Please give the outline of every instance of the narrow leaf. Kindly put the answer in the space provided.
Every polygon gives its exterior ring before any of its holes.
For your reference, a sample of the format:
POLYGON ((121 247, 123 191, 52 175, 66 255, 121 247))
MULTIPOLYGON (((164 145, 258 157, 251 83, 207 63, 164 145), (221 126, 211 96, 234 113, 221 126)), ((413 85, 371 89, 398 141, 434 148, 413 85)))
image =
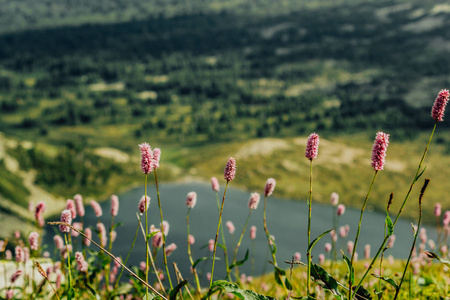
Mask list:
MULTIPOLYGON (((211 259, 211 260, 214 258, 210 257, 204 257, 197 259, 194 263, 192 267, 194 268, 198 265, 197 264, 203 261, 211 259)), ((217 257, 214 259, 219 260, 221 259, 217 257)))
POLYGON ((98 294, 89 284, 85 284, 85 285, 87 288, 95 298, 95 299, 100 300, 101 300, 101 298, 98 294))
POLYGON ((351 261, 342 251, 341 249, 341 251, 343 255, 344 261, 346 262, 349 272, 349 277, 352 284, 353 286, 354 280, 354 269, 351 263, 351 261))
POLYGON ((292 290, 293 289, 292 285, 287 277, 285 279, 285 285, 288 290, 292 290))
POLYGON ((311 265, 311 275, 317 283, 318 283, 324 288, 328 290, 334 295, 336 299, 341 299, 341 295, 338 290, 338 286, 339 286, 338 282, 328 273, 320 266, 313 263, 311 265), (322 284, 319 283, 321 282, 322 284))
POLYGON ((424 253, 430 258, 434 258, 438 260, 442 263, 450 267, 450 261, 444 259, 439 257, 436 253, 431 252, 427 251, 423 251, 423 253, 424 253))
POLYGON ((151 232, 151 233, 147 235, 147 240, 150 240, 154 236, 160 231, 154 231, 156 232, 151 232))
POLYGON ((231 265, 230 265, 229 269, 231 269, 235 267, 236 266, 240 266, 244 264, 248 259, 249 255, 249 250, 247 249, 244 259, 240 260, 235 263, 231 265))
POLYGON ((383 277, 376 274, 372 274, 373 277, 374 275, 374 277, 382 280, 388 283, 393 286, 397 291, 398 288, 398 284, 395 282, 396 281, 388 277, 383 277))
POLYGON ((355 298, 359 300, 371 300, 372 298, 372 297, 369 291, 368 291, 362 286, 361 285, 358 289, 357 293, 355 294, 355 298))
POLYGON ((417 176, 414 181, 415 182, 422 176, 425 171, 427 167, 426 165, 425 167, 417 176))
POLYGON ((219 288, 224 289, 226 293, 231 293, 243 300, 276 300, 275 298, 258 294, 254 292, 253 291, 240 289, 236 284, 231 283, 224 280, 214 281, 211 288, 219 288))
POLYGON ((169 299, 172 300, 176 300, 177 295, 181 288, 187 284, 189 282, 186 280, 184 280, 182 281, 170 291, 169 299))
POLYGON ((386 217, 385 222, 388 236, 391 236, 393 234, 394 230, 394 226, 392 221, 390 217, 388 211, 386 217))
POLYGON ((329 233, 332 229, 331 229, 327 231, 326 231, 319 236, 311 242, 308 248, 308 252, 312 252, 311 251, 318 241, 324 236, 329 233))

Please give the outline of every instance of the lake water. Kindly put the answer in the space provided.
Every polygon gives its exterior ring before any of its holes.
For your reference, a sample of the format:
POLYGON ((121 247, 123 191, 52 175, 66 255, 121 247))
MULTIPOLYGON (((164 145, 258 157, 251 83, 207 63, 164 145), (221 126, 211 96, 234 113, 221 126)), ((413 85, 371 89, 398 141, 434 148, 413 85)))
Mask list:
MULTIPOLYGON (((212 255, 205 246, 209 239, 214 239, 217 227, 218 217, 216 194, 209 185, 197 183, 187 184, 161 184, 160 193, 164 218, 171 225, 165 244, 176 243, 178 247, 168 258, 170 266, 175 261, 184 277, 188 277, 190 273, 187 252, 187 242, 186 215, 188 209, 185 205, 186 194, 194 190, 198 196, 197 204, 190 212, 190 231, 195 237, 195 243, 192 247, 194 261, 199 258, 212 255)), ((267 201, 267 224, 270 234, 274 235, 278 251, 277 256, 278 265, 284 268, 290 267, 283 261, 291 260, 294 253, 298 251, 302 254, 302 261, 305 262, 307 245, 307 221, 308 209, 306 201, 295 201, 269 197, 267 201)), ((256 264, 252 265, 250 258, 240 269, 241 273, 253 276, 272 271, 273 267, 266 262, 271 259, 263 226, 263 211, 264 199, 262 195, 260 205, 252 214, 238 254, 238 259, 243 259, 246 249, 250 249, 250 256, 256 264), (257 226, 257 236, 253 242, 249 237, 249 230, 252 225, 257 226)), ((125 258, 134 237, 137 225, 136 215, 138 203, 144 192, 144 188, 140 187, 119 195, 120 205, 119 214, 114 220, 124 224, 117 228, 117 238, 112 249, 112 253, 125 258)), ((232 182, 226 194, 223 215, 223 225, 227 221, 232 221, 237 229, 233 236, 224 228, 229 253, 234 252, 234 247, 240 235, 249 212, 248 205, 250 193, 232 188, 232 182)), ((372 255, 376 252, 383 238, 385 214, 365 211, 357 251, 362 258, 365 244, 372 244, 372 255)), ((406 258, 413 240, 410 221, 399 220, 395 229, 396 239, 394 247, 386 252, 386 256, 391 254, 396 258, 406 258)), ((318 204, 313 201, 312 211, 311 240, 332 227, 334 208, 328 205, 318 204)), ((347 208, 345 214, 340 217, 339 225, 350 225, 349 239, 354 240, 359 218, 360 210, 347 208)), ((150 185, 149 192, 151 199, 148 215, 149 224, 155 224, 158 228, 160 218, 155 187, 150 185)), ((140 232, 128 264, 137 265, 145 259, 145 243, 141 232, 140 232)), ((110 202, 102 202, 103 214, 101 220, 108 229, 111 223, 110 202)), ((324 253, 324 244, 331 241, 330 235, 326 235, 316 246, 313 252, 313 260, 317 262, 319 253, 324 253)), ((91 206, 87 206, 84 224, 95 228, 97 220, 91 206)), ((205 274, 211 271, 211 260, 199 263, 198 268, 204 282, 205 274)), ((215 279, 223 278, 225 273, 223 259, 216 262, 215 279)), ((53 245, 53 228, 49 228, 45 240, 47 244, 53 245)), ((336 245, 346 252, 347 239, 339 238, 336 245)), ((428 237, 436 240, 435 228, 427 228, 428 237)), ((158 256, 158 266, 163 268, 161 252, 158 256)), ((218 247, 218 257, 223 258, 223 251, 218 247)), ((222 200, 223 186, 218 196, 222 200)), ((231 260, 232 254, 228 254, 231 260)))

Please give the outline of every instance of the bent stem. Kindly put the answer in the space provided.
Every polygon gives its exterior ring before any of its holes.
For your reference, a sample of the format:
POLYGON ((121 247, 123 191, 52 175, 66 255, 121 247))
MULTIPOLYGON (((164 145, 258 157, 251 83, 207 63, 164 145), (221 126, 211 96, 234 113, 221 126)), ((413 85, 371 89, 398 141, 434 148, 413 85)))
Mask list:
MULTIPOLYGON (((393 227, 394 229, 397 222, 410 195, 414 185, 420 176, 419 176, 424 160, 426 156, 433 136, 437 125, 437 120, 434 125, 433 129, 428 142, 421 159, 408 191, 403 202, 395 219, 393 223, 393 227)), ((390 236, 391 235, 387 235, 384 239, 374 258, 373 258, 369 267, 364 274, 359 283, 356 289, 357 290, 359 289, 367 275, 368 275, 374 264, 376 260, 382 251, 386 244, 390 236)))
POLYGON ((77 232, 90 241, 101 250, 112 258, 116 262, 119 264, 126 270, 135 278, 148 288, 154 293, 158 296, 165 300, 169 300, 161 294, 154 288, 136 274, 132 271, 120 260, 100 245, 94 241, 86 235, 81 231, 75 228, 71 225, 67 223, 63 222, 49 222, 46 224, 53 225, 64 225, 69 227, 73 230, 77 232))
MULTIPOLYGON (((163 260, 167 274, 167 276, 171 291, 173 288, 173 287, 171 279, 167 262, 166 247, 166 238, 164 232, 164 230, 162 230, 163 246, 163 260)), ((154 170, 155 178, 155 182, 157 193, 158 204, 160 213, 161 221, 161 228, 163 225, 163 216, 161 204, 160 197, 158 182, 156 169, 154 170)))
POLYGON ((273 262, 274 265, 277 266, 276 257, 273 252, 272 249, 271 242, 271 238, 267 227, 266 220, 266 204, 267 196, 265 196, 264 208, 263 215, 263 222, 264 228, 267 238, 269 249, 272 256, 273 262))
POLYGON ((209 294, 208 299, 212 298, 211 297, 211 292, 213 280, 216 253, 217 243, 219 232, 221 226, 222 214, 224 205, 225 197, 228 185, 229 184, 229 180, 227 180, 227 181, 223 195, 223 196, 222 202, 219 214, 219 219, 216 234, 215 238, 213 255, 212 266, 211 276, 210 281, 209 294))
MULTIPOLYGON (((365 199, 363 205, 361 209, 360 217, 359 221, 356 235, 355 240, 353 247, 351 259, 351 264, 353 267, 354 258, 360 233, 360 230, 362 221, 362 217, 368 200, 377 175, 379 170, 375 170, 375 172, 372 181, 365 199)), ((349 299, 352 299, 352 287, 353 283, 351 279, 354 276, 349 276, 349 299)), ((357 293, 357 289, 356 288, 355 293, 357 293)))
POLYGON ((187 225, 187 236, 188 254, 189 258, 196 283, 197 294, 201 295, 201 288, 197 272, 194 266, 194 263, 191 252, 191 245, 189 242, 190 229, 189 220, 190 212, 191 208, 188 208, 188 211, 186 219, 187 225))

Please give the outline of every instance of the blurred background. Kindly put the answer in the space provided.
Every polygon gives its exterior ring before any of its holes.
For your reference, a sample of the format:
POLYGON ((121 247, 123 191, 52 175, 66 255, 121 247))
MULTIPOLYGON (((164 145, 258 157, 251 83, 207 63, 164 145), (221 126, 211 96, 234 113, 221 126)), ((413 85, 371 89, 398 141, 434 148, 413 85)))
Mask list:
MULTIPOLYGON (((430 116, 431 106, 439 90, 450 87, 450 5, 447 1, 277 0, 99 0, 95 1, 45 0, 0 0, 0 237, 8 237, 17 227, 26 232, 32 228, 33 214, 27 210, 30 203, 47 202, 46 216, 59 215, 67 199, 80 192, 86 200, 103 200, 144 183, 139 166, 139 144, 143 142, 162 149, 161 167, 158 175, 162 182, 208 182, 212 175, 220 179, 229 156, 236 156, 238 169, 233 186, 244 191, 262 191, 267 177, 277 178, 276 197, 303 201, 307 198, 309 179, 309 162, 304 156, 306 137, 316 131, 322 139, 314 171, 314 200, 328 204, 331 192, 339 192, 341 203, 360 208, 374 171, 370 166, 371 148, 376 132, 380 130, 392 135, 385 170, 380 174, 368 205, 368 210, 383 210, 392 191, 397 194, 392 211, 397 211, 416 169, 434 123, 430 116)), ((449 119, 439 124, 427 161, 426 176, 432 178, 425 205, 426 222, 434 222, 434 202, 442 202, 444 210, 450 209, 448 190, 450 152, 449 119)), ((413 219, 418 215, 416 190, 403 214, 413 219)))

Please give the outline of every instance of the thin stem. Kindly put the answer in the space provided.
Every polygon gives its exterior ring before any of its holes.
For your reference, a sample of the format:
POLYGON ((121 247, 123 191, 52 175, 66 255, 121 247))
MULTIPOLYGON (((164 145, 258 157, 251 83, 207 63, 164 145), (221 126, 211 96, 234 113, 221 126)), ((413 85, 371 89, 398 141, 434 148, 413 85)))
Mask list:
POLYGON ((191 208, 188 208, 188 211, 186 219, 187 227, 187 237, 188 253, 189 259, 192 267, 192 271, 196 282, 197 294, 201 295, 201 288, 197 272, 194 266, 194 263, 191 252, 191 245, 189 241, 190 229, 189 220, 190 212, 191 208))
MULTIPOLYGON (((167 262, 166 247, 166 237, 164 233, 164 230, 162 230, 163 244, 163 261, 165 266, 170 287, 171 291, 173 288, 173 287, 171 279, 167 262)), ((161 205, 159 189, 157 175, 156 169, 154 170, 155 178, 155 182, 157 193, 158 204, 160 213, 161 221, 161 228, 163 225, 163 214, 161 205)))
MULTIPOLYGON (((145 219, 145 235, 146 255, 146 262, 145 277, 145 281, 148 283, 149 260, 148 255, 149 255, 148 238, 148 223, 147 212, 148 208, 147 203, 147 180, 148 174, 145 174, 145 182, 144 189, 145 187, 144 199, 145 219)), ((148 293, 148 289, 146 286, 146 296, 148 293)))
POLYGON ((65 236, 66 247, 67 251, 68 261, 68 267, 69 283, 69 289, 73 288, 72 287, 72 281, 71 270, 70 259, 70 255, 68 239, 68 235, 67 233, 63 236, 65 236))
MULTIPOLYGON (((127 263, 132 250, 134 247, 137 236, 139 229, 139 227, 140 219, 139 219, 137 228, 136 229, 135 235, 130 249, 127 254, 124 264, 126 265, 127 263)), ((123 268, 122 268, 117 280, 115 284, 114 289, 116 289, 120 280, 122 274, 124 270, 123 268)))
MULTIPOLYGON (((437 125, 437 121, 436 121, 431 134, 428 142, 418 166, 417 170, 414 176, 409 189, 407 193, 400 209, 393 223, 394 228, 396 224, 410 195, 414 185, 416 181, 427 153, 433 136, 437 125)), ((364 274, 358 285, 357 289, 356 290, 361 286, 365 278, 368 274, 372 268, 376 260, 384 247, 386 243, 389 238, 389 235, 384 238, 384 239, 381 246, 374 257, 369 267, 364 274)))
MULTIPOLYGON (((358 225, 357 232, 355 239, 355 241, 353 247, 351 259, 351 266, 353 266, 354 258, 360 233, 361 224, 362 222, 362 218, 365 208, 367 202, 370 196, 371 191, 378 173, 378 170, 375 170, 375 172, 372 181, 365 199, 363 205, 361 209, 360 217, 358 225)), ((349 281, 349 299, 352 299, 352 284, 353 284, 351 280, 352 276, 350 276, 349 281)), ((355 290, 355 293, 357 293, 357 290, 355 290)))
MULTIPOLYGON (((221 227, 222 215, 224 205, 225 197, 229 182, 227 179, 227 181, 223 195, 223 197, 221 207, 219 214, 219 219, 216 234, 215 238, 213 255, 212 268, 210 282, 209 292, 211 292, 212 285, 213 281, 214 270, 216 253, 217 243, 220 227, 221 227)), ((208 298, 210 299, 211 297, 209 296, 208 298)))
MULTIPOLYGON (((307 235, 308 241, 307 246, 308 248, 310 244, 311 228, 311 214, 312 208, 311 210, 312 198, 312 192, 313 176, 312 167, 313 163, 311 158, 310 163, 310 179, 309 194, 308 209, 309 207, 308 214, 308 227, 307 235)), ((307 270, 307 296, 311 295, 310 294, 310 284, 311 278, 310 280, 311 268, 311 254, 309 248, 307 251, 307 263, 308 261, 307 270)))
MULTIPOLYGON (((228 255, 226 244, 225 236, 223 226, 221 226, 220 229, 221 236, 223 247, 225 263, 226 272, 227 276, 227 279, 231 282, 230 272, 229 268, 228 255)), ((220 215, 220 201, 218 196, 218 192, 216 192, 216 196, 218 212, 220 215)))
MULTIPOLYGON (((244 236, 249 219, 253 210, 251 208, 250 210, 244 226, 241 234, 235 249, 233 257, 232 264, 234 264, 236 263, 237 255, 238 250, 242 241, 243 236, 244 236)), ((236 278, 239 278, 239 272, 237 266, 235 266, 236 270, 236 278)))
POLYGON ((277 263, 275 255, 273 253, 271 243, 271 238, 267 227, 266 218, 266 208, 267 196, 265 196, 264 206, 263 217, 263 223, 265 232, 267 237, 269 249, 272 256, 273 262, 274 265, 277 266, 277 263))

